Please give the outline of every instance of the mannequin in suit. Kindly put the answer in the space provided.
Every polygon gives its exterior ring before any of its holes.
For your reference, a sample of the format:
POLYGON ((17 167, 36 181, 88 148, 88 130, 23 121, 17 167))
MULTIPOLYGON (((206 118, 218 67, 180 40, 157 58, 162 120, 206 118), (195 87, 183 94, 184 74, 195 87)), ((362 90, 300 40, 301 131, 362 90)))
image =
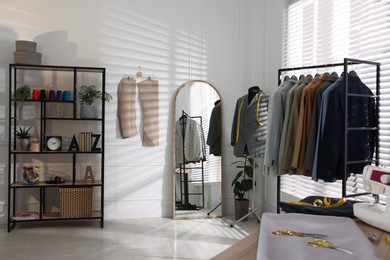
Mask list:
POLYGON ((266 126, 268 101, 269 97, 262 92, 258 86, 254 86, 248 89, 248 93, 237 100, 235 112, 233 120, 231 136, 231 144, 234 148, 233 154, 237 157, 242 157, 248 155, 255 157, 262 157, 264 154, 264 149, 266 134, 266 126))

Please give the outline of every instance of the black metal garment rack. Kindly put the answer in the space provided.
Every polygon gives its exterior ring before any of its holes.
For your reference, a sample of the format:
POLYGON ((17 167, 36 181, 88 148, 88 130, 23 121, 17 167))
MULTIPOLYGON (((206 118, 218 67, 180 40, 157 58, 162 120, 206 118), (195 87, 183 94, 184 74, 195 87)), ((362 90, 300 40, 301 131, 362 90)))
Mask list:
MULTIPOLYGON (((348 93, 348 76, 344 77, 345 95, 345 123, 344 121, 345 128, 344 135, 345 133, 344 156, 344 170, 342 182, 342 196, 346 198, 349 197, 354 197, 362 195, 369 194, 369 193, 352 194, 348 195, 347 192, 346 187, 348 175, 348 169, 349 165, 363 163, 370 163, 367 161, 348 161, 347 153, 348 151, 348 140, 347 136, 349 131, 375 131, 379 132, 379 126, 370 128, 366 127, 347 127, 348 123, 348 97, 365 98, 376 98, 376 113, 379 113, 379 105, 380 83, 380 63, 370 61, 347 58, 344 58, 344 62, 342 63, 325 64, 308 66, 298 67, 282 68, 278 70, 278 85, 282 84, 281 83, 281 75, 283 72, 301 70, 310 70, 315 69, 342 66, 344 71, 344 75, 348 75, 348 66, 355 64, 363 64, 372 65, 376 67, 376 92, 373 96, 367 95, 348 93)), ((280 209, 279 204, 280 200, 280 196, 281 176, 277 176, 277 213, 280 213, 280 209)), ((374 161, 377 166, 379 163, 379 153, 378 149, 379 145, 379 136, 377 135, 375 146, 375 160, 372 160, 371 163, 374 161)))
MULTIPOLYGON (((197 167, 192 166, 187 168, 186 164, 188 163, 185 158, 184 141, 184 131, 182 132, 183 136, 183 163, 179 163, 180 185, 180 191, 181 205, 176 205, 176 210, 196 210, 204 208, 204 161, 202 160, 200 161, 201 165, 197 167), (195 181, 190 181, 188 178, 189 171, 196 170, 196 169, 201 171, 201 192, 189 192, 189 183, 195 181), (198 206, 194 205, 189 202, 189 195, 198 195, 202 196, 202 205, 198 206)), ((189 116, 186 112, 182 111, 182 116, 189 118, 195 118, 199 120, 200 127, 202 125, 202 116, 189 116)), ((203 142, 204 138, 202 135, 203 140, 200 140, 203 142)), ((202 151, 203 149, 204 147, 202 147, 202 151)))

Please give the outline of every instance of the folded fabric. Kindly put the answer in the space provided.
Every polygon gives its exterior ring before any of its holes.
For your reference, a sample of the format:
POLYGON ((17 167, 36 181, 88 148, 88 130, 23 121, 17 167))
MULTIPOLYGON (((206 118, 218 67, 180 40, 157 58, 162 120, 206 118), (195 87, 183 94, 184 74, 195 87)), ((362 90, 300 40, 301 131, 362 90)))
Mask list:
MULTIPOLYGON (((354 201, 347 200, 339 206, 329 208, 313 206, 304 205, 300 205, 292 203, 284 202, 279 202, 279 205, 284 212, 289 213, 298 213, 318 215, 323 215, 340 216, 354 218, 353 209, 353 204, 358 201, 354 201)), ((304 202, 312 204, 317 200, 324 200, 324 197, 318 196, 309 196, 299 201, 304 202)), ((336 204, 341 200, 338 198, 330 198, 330 204, 336 204)))

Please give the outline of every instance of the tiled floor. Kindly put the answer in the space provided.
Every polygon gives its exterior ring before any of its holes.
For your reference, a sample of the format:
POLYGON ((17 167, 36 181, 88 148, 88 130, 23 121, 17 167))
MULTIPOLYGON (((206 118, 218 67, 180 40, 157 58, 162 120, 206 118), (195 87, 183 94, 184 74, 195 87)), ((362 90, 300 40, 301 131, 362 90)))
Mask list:
POLYGON ((92 260, 107 259, 114 260, 118 259, 135 260, 160 260, 174 259, 178 260, 209 259, 257 229, 259 225, 252 216, 247 222, 242 222, 231 228, 232 218, 227 217, 220 219, 176 220, 164 218, 154 218, 119 220, 105 220, 105 227, 101 229, 98 221, 86 222, 78 222, 31 224, 17 225, 9 234, 4 227, 0 232, 0 260, 27 260, 64 259, 68 260, 79 259, 92 260))

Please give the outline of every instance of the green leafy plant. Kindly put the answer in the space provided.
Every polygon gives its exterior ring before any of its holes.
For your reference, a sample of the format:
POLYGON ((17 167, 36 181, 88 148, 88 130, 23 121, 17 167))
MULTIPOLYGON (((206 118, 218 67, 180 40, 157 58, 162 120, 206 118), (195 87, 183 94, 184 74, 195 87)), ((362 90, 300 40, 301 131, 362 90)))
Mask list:
POLYGON ((26 128, 24 127, 19 127, 19 130, 16 131, 16 137, 19 139, 29 139, 31 136, 32 135, 28 132, 30 131, 32 127, 29 127, 26 131, 26 128))
POLYGON ((21 113, 23 107, 24 101, 26 101, 30 94, 31 90, 30 91, 30 86, 26 84, 25 84, 21 87, 16 89, 15 93, 13 93, 12 97, 12 101, 16 101, 16 104, 18 108, 19 114, 21 113))
POLYGON ((249 192, 253 187, 253 170, 254 168, 253 159, 246 156, 245 156, 243 161, 238 161, 231 164, 236 164, 238 168, 243 169, 238 172, 237 173, 231 185, 232 185, 235 197, 238 200, 247 200, 247 198, 245 198, 246 192, 249 192))
POLYGON ((101 99, 105 101, 109 101, 113 98, 112 97, 110 94, 106 93, 103 94, 102 91, 98 90, 94 85, 85 86, 87 85, 85 85, 80 87, 79 95, 81 104, 85 104, 89 105, 93 104, 95 100, 100 99, 101 99))

